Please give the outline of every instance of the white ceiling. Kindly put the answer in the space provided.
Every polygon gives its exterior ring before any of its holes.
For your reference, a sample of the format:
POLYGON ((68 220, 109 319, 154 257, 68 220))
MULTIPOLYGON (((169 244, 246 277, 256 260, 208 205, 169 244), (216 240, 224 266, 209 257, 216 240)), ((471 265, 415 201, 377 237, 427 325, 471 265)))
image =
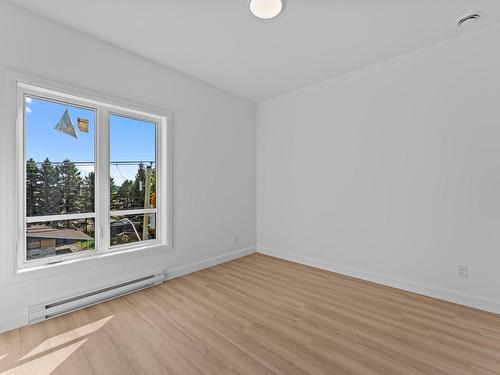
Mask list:
POLYGON ((250 100, 259 101, 418 49, 492 24, 500 21, 500 0, 287 0, 284 12, 273 20, 262 21, 249 14, 247 0, 84 0, 79 1, 57 0, 9 0, 13 3, 42 14, 49 18, 129 50, 250 100), (455 25, 457 18, 474 12, 483 15, 479 23, 460 29, 455 25))

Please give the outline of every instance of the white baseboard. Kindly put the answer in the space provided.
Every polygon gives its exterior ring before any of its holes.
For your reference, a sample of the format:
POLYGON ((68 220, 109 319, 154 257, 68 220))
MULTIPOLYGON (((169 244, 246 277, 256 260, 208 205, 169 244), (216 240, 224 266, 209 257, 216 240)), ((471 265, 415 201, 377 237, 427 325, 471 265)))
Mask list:
POLYGON ((461 292, 428 285, 404 279, 389 276, 347 266, 337 264, 327 261, 303 256, 287 252, 266 248, 258 247, 257 252, 278 258, 313 267, 364 280, 431 297, 467 306, 494 313, 500 314, 500 301, 493 300, 483 297, 461 292))
POLYGON ((245 256, 252 254, 256 252, 256 247, 252 247, 240 250, 232 252, 209 258, 193 263, 183 266, 166 270, 166 280, 168 280, 185 275, 207 268, 239 258, 245 256))

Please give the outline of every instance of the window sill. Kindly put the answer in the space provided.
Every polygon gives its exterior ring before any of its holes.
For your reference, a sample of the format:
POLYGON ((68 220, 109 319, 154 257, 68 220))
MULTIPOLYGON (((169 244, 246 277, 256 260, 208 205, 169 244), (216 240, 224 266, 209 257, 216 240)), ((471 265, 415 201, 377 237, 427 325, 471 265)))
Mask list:
POLYGON ((39 265, 24 268, 20 268, 12 275, 6 277, 6 284, 31 280, 43 277, 48 277, 66 273, 104 265, 141 257, 155 255, 163 253, 172 250, 168 245, 162 244, 156 244, 147 246, 135 247, 118 251, 112 251, 104 253, 100 253, 67 260, 53 264, 39 265))

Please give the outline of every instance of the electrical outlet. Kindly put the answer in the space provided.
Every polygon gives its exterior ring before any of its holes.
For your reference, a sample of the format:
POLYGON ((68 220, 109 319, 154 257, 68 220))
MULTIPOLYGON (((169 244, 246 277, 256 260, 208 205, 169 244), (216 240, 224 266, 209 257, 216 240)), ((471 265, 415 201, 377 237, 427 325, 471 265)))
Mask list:
POLYGON ((460 278, 467 279, 468 277, 468 266, 466 265, 458 265, 457 268, 457 277, 460 278))

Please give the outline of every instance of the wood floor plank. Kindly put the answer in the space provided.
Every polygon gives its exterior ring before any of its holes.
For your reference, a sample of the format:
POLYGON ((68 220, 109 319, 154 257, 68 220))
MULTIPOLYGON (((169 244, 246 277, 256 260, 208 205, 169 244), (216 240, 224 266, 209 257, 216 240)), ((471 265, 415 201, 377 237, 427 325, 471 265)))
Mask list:
POLYGON ((0 335, 0 375, 31 374, 262 374, 500 374, 500 316, 420 295, 258 254, 245 257, 166 282, 161 285, 43 322, 0 335))

